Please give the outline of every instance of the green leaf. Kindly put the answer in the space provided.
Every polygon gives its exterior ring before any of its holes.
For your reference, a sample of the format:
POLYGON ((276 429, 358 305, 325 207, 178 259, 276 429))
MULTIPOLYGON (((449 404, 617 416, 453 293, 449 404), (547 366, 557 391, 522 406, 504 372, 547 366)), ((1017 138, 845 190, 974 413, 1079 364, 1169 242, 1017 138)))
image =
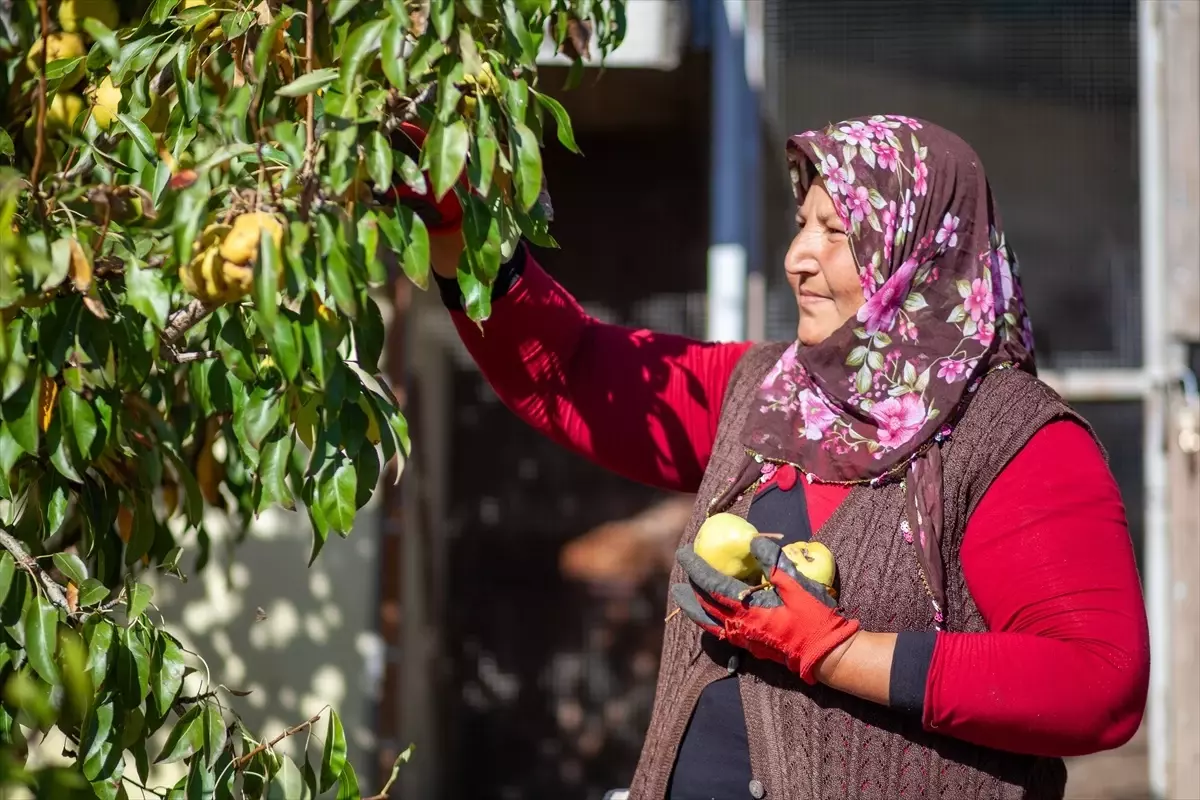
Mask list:
POLYGON ((361 366, 371 373, 377 373, 385 342, 386 330, 380 309, 373 299, 368 296, 362 312, 353 327, 355 354, 361 366))
POLYGON ((160 754, 155 763, 170 763, 190 757, 201 749, 205 742, 203 724, 201 717, 203 710, 201 703, 189 707, 172 729, 160 754))
POLYGON ((44 480, 49 486, 49 496, 45 506, 46 517, 45 534, 52 535, 58 531, 65 519, 70 504, 70 493, 65 483, 54 473, 46 473, 44 480))
POLYGON ((391 86, 402 94, 406 93, 407 85, 406 64, 403 54, 403 49, 405 34, 399 19, 392 18, 387 23, 382 35, 380 59, 384 74, 391 86))
POLYGON ((336 712, 331 709, 329 713, 329 717, 322 756, 319 789, 322 793, 328 791, 343 774, 346 764, 347 746, 343 726, 336 712))
POLYGON ((428 163, 428 169, 433 185, 434 196, 439 201, 446 195, 463 171, 469 146, 469 133, 464 122, 460 118, 449 125, 435 124, 424 142, 423 153, 428 163))
POLYGON ((349 96, 354 90, 358 74, 365 65, 369 57, 380 50, 383 31, 386 24, 386 20, 376 19, 367 22, 354 29, 346 40, 341 50, 341 67, 339 75, 339 90, 341 94, 349 96))
POLYGON ((428 230, 423 220, 408 207, 395 206, 394 217, 379 217, 380 228, 394 250, 400 254, 401 265, 407 277, 423 290, 428 288, 430 265, 430 240, 428 230))
POLYGON ((94 616, 89 620, 88 637, 88 659, 86 670, 91 676, 94 686, 99 687, 105 679, 108 673, 113 648, 115 625, 99 616, 94 616))
POLYGON ((534 206, 541 191, 543 175, 541 153, 535 134, 525 125, 518 123, 513 125, 513 130, 517 137, 514 143, 516 167, 514 175, 518 194, 517 198, 520 209, 527 212, 534 206))
POLYGON ((80 456, 86 461, 90 461, 97 454, 93 452, 93 446, 97 439, 99 428, 96 412, 92 404, 73 391, 67 390, 62 393, 60 402, 80 456))
POLYGON ((337 800, 361 800, 362 795, 354 768, 350 763, 347 763, 338 781, 338 787, 337 800))
POLYGON ((329 14, 331 23, 335 24, 343 18, 358 4, 358 0, 334 0, 330 4, 329 14))
POLYGON ((153 160, 157 158, 157 149, 153 135, 147 126, 139 120, 118 111, 116 118, 130 135, 146 159, 153 160))
POLYGON ((55 553, 52 558, 55 565, 67 578, 78 586, 82 586, 88 578, 88 570, 82 559, 73 553, 55 553))
POLYGON ((4 405, 2 411, 6 423, 5 428, 20 447, 27 453, 38 454, 41 429, 39 425, 39 408, 40 376, 30 375, 28 380, 14 393, 4 405))
POLYGON ((205 764, 201 759, 193 759, 187 777, 186 800, 213 800, 215 792, 215 777, 210 767, 205 764))
POLYGON ((533 94, 543 107, 550 111, 556 121, 558 140, 570 151, 577 154, 581 154, 575 139, 572 124, 566 110, 558 101, 551 97, 535 90, 533 94))
POLYGON ((267 796, 268 800, 310 800, 311 795, 304 781, 300 770, 291 758, 285 755, 281 759, 280 767, 270 784, 267 796))
POLYGON ((90 578, 83 582, 80 586, 78 601, 80 606, 88 607, 102 601, 109 596, 109 589, 101 580, 90 578))
POLYGON ((63 434, 63 422, 61 414, 56 414, 53 419, 47 431, 46 440, 47 448, 50 452, 51 463, 62 476, 76 483, 82 483, 82 478, 76 468, 66 439, 63 434))
POLYGON ((512 0, 504 0, 502 9, 504 26, 507 33, 512 36, 519 48, 525 62, 531 63, 536 60, 537 48, 521 14, 512 0))
POLYGON ((262 448, 258 469, 258 475, 262 489, 257 509, 259 513, 272 506, 277 504, 289 509, 294 508, 294 499, 287 482, 288 468, 294 441, 290 431, 285 433, 277 432, 265 442, 262 448))
POLYGON ((368 171, 375 186, 379 189, 391 186, 392 182, 393 164, 392 153, 388 142, 380 131, 376 130, 371 132, 367 142, 366 153, 368 171))
POLYGON ((149 18, 152 24, 156 25, 160 25, 167 21, 178 4, 180 0, 155 0, 149 12, 149 18))
POLYGON ((7 131, 0 129, 0 156, 11 157, 15 155, 15 148, 12 140, 7 131))
POLYGON ((133 523, 131 534, 125 550, 125 562, 127 566, 134 564, 151 550, 156 536, 156 519, 152 509, 144 496, 139 495, 134 498, 133 523))
POLYGON ((143 268, 139 265, 137 259, 133 259, 126 265, 126 284, 129 303, 142 314, 152 321, 157 329, 162 330, 166 325, 167 316, 170 310, 170 294, 158 270, 143 268))
POLYGON ((505 106, 512 124, 525 124, 527 116, 529 86, 523 79, 514 79, 501 76, 505 106))
POLYGON ((95 706, 85 722, 79 749, 84 775, 90 782, 99 778, 111 751, 111 741, 114 731, 115 706, 113 698, 110 694, 104 701, 95 706))
POLYGON ((221 27, 225 34, 227 39, 234 39, 245 33, 253 22, 255 18, 254 12, 249 9, 240 10, 225 14, 221 17, 221 27))
POLYGON ((254 288, 255 310, 262 329, 271 330, 276 324, 278 315, 278 299, 283 271, 283 259, 280 247, 273 236, 260 236, 259 244, 258 263, 255 270, 254 288))
POLYGON ((153 590, 150 586, 131 579, 127 588, 127 617, 130 624, 137 620, 147 608, 153 596, 153 590))
POLYGON ((319 507, 332 530, 344 536, 351 531, 356 511, 357 475, 355 465, 349 459, 343 459, 340 463, 325 470, 318 488, 319 507))
POLYGON ((338 77, 339 71, 335 68, 321 68, 305 74, 297 78, 274 92, 277 95, 287 97, 297 97, 311 94, 332 84, 338 77))
POLYGON ((24 620, 25 647, 29 663, 40 678, 51 686, 57 686, 60 680, 58 670, 54 660, 57 644, 58 609, 42 595, 38 593, 25 613, 24 620))
POLYGON ((447 43, 453 31, 455 8, 455 0, 432 0, 430 7, 430 18, 439 40, 447 43))
POLYGON ((240 315, 235 312, 231 314, 222 326, 216 342, 217 348, 233 376, 243 382, 251 382, 257 378, 255 367, 257 359, 247 335, 240 315))
POLYGON ((121 631, 117 663, 117 684, 128 706, 138 706, 146 696, 149 690, 150 657, 143 635, 139 629, 131 627, 121 631))
POLYGON ((354 280, 352 274, 352 268, 346 247, 339 236, 327 256, 325 278, 335 304, 346 316, 353 318, 357 316, 358 307, 354 280))
POLYGON ((203 728, 204 746, 207 762, 211 766, 216 762, 225 746, 227 739, 227 731, 219 706, 207 702, 202 724, 203 728))
POLYGON ((7 552, 0 552, 0 604, 1 606, 7 597, 14 576, 16 571, 16 563, 12 555, 7 552))
POLYGON ((278 314, 272 328, 268 331, 268 341, 269 349, 275 361, 288 381, 295 381, 300 373, 302 354, 302 345, 298 323, 290 315, 278 314))
POLYGON ((276 392, 259 386, 249 396, 243 416, 245 432, 248 441, 255 450, 259 450, 266 438, 277 425, 281 417, 283 409, 280 395, 276 392))

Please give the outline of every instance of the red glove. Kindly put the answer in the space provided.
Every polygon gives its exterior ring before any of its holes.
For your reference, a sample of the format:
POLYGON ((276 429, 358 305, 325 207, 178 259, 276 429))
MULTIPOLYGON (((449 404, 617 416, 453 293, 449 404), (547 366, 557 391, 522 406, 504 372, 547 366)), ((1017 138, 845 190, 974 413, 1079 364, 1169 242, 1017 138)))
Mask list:
MULTIPOLYGON (((399 204, 410 208, 421 217, 430 233, 434 235, 452 234, 460 231, 463 221, 463 210, 455 192, 450 189, 440 201, 433 197, 431 182, 426 175, 427 194, 419 194, 402 181, 394 184, 385 192, 381 202, 385 204, 399 204)), ((408 122, 402 122, 399 129, 392 137, 392 146, 417 160, 427 132, 420 127, 408 122)), ((465 170, 459 181, 466 186, 465 170)))
POLYGON ((696 554, 690 544, 678 550, 677 558, 692 582, 692 587, 682 584, 672 585, 672 595, 682 611, 706 631, 750 652, 755 657, 781 663, 809 684, 817 683, 813 672, 820 661, 859 630, 860 624, 837 613, 836 603, 823 586, 800 574, 778 545, 768 538, 758 537, 753 540, 751 550, 774 589, 753 590, 747 584, 718 572, 696 554))

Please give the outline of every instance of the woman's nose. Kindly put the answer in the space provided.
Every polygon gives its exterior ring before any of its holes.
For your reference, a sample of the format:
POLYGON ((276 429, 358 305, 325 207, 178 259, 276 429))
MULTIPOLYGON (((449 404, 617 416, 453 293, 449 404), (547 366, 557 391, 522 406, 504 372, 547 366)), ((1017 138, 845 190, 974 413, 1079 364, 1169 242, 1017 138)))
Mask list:
POLYGON ((785 256, 785 270, 788 274, 799 275, 811 275, 819 271, 819 261, 817 257, 815 237, 812 233, 807 234, 803 230, 794 237, 785 256))

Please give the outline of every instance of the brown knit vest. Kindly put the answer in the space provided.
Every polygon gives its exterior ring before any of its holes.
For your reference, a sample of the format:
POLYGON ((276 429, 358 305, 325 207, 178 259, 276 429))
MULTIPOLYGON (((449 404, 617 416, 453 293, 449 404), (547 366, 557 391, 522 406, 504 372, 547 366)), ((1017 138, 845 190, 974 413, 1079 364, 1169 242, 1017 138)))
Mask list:
MULTIPOLYGON (((820 685, 809 687, 781 666, 759 660, 705 635, 684 615, 675 615, 666 626, 657 690, 650 725, 631 788, 631 800, 664 799, 677 750, 700 693, 712 681, 737 671, 747 727, 755 794, 774 800, 826 800, 915 797, 1056 800, 1065 794, 1066 771, 1062 760, 1023 756, 974 745, 924 730, 919 720, 820 685)), ((1050 388, 1025 372, 1007 370, 993 373, 981 385, 943 450, 945 511, 942 550, 947 578, 946 630, 976 632, 988 630, 969 593, 958 559, 964 524, 994 478, 1037 430, 1056 418, 1072 418, 1087 426, 1050 388)), ((878 487, 856 486, 815 536, 835 552, 841 580, 840 611, 872 631, 929 630, 932 625, 932 608, 921 579, 916 554, 899 529, 904 511, 902 486, 892 483, 878 487)), ((753 346, 738 364, 727 389, 715 445, 683 543, 693 540, 711 502, 735 477, 744 453, 739 438, 760 382, 787 345, 769 344, 753 346)), ((745 496, 730 510, 744 517, 751 497, 745 496)), ((677 564, 670 582, 687 580, 677 564)))

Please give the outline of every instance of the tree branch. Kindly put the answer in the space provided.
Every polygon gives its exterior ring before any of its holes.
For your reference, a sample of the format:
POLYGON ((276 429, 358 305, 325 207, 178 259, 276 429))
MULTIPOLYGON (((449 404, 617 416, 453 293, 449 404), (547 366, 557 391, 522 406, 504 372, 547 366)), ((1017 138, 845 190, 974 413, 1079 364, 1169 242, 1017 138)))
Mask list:
MULTIPOLYGON (((305 20, 305 59, 304 70, 306 74, 312 71, 314 56, 316 2, 312 0, 307 0, 305 20)), ((315 145, 315 107, 311 95, 306 103, 305 119, 306 133, 306 144, 304 172, 310 171, 315 145)))
POLYGON ((216 309, 200 300, 194 300, 187 307, 179 311, 169 320, 166 328, 163 333, 162 340, 168 347, 172 346, 182 338, 188 331, 216 309))
POLYGON ((262 743, 243 756, 234 761, 234 768, 239 771, 245 768, 254 757, 269 748, 273 747, 287 737, 303 732, 320 720, 321 712, 306 721, 284 731, 269 742, 262 743))
POLYGON ((43 585, 48 599, 56 606, 71 613, 71 610, 67 602, 64 589, 46 573, 18 540, 6 531, 0 529, 0 546, 9 551, 19 566, 26 570, 33 577, 43 585))
POLYGON ((46 213, 38 186, 39 176, 44 156, 45 142, 45 126, 47 106, 47 84, 46 69, 48 54, 48 39, 50 24, 48 6, 48 0, 38 0, 41 30, 41 50, 39 56, 40 67, 39 84, 37 99, 36 138, 34 159, 29 179, 33 191, 44 220, 46 213))

